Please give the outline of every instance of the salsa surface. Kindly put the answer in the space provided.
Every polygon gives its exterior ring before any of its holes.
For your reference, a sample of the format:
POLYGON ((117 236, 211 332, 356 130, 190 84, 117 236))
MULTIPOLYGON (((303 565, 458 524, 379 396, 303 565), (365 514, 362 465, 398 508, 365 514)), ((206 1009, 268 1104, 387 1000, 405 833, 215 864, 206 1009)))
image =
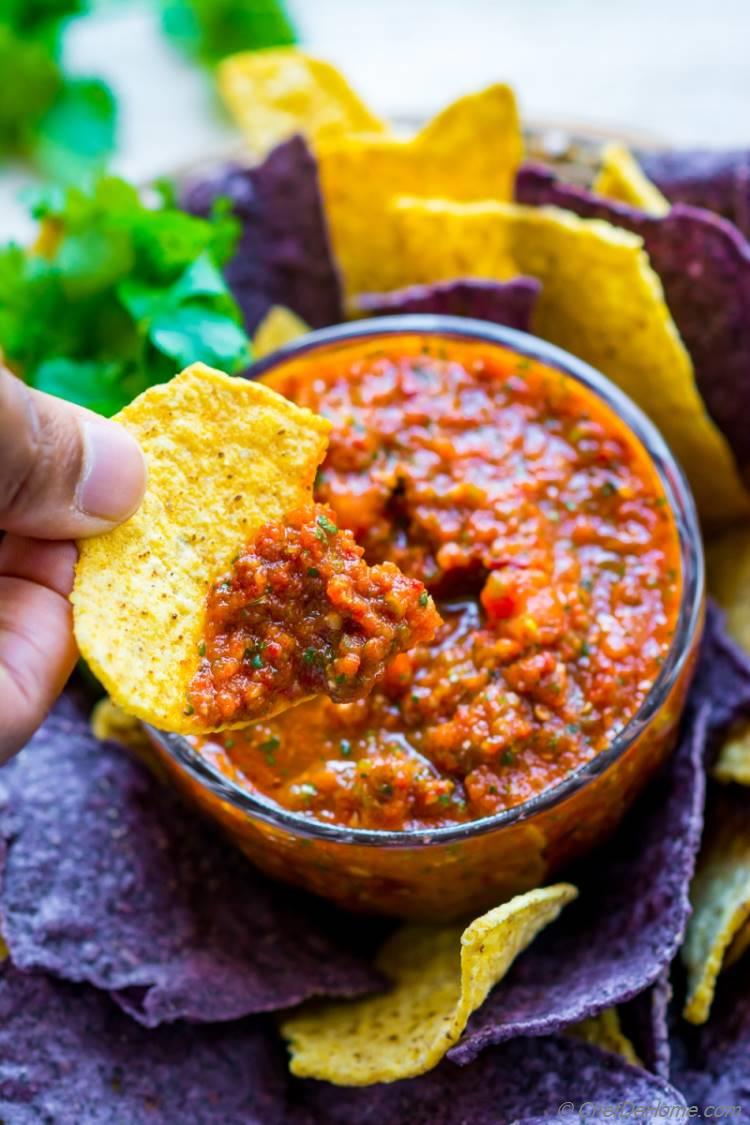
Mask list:
POLYGON ((314 358, 274 373, 272 385, 293 400, 329 417, 334 427, 326 460, 316 483, 316 499, 330 507, 337 526, 351 529, 370 564, 389 561, 428 586, 444 620, 434 639, 391 658, 382 681, 367 698, 340 703, 319 696, 263 723, 199 742, 203 755, 237 783, 318 820, 355 827, 395 830, 429 828, 486 817, 542 792, 603 750, 642 704, 669 649, 677 618, 681 588, 678 532, 659 478, 638 440, 604 403, 570 377, 509 350, 450 342, 439 346, 404 346, 314 358))
POLYGON ((369 567, 351 533, 335 524, 332 509, 318 503, 289 514, 283 521, 267 524, 233 561, 229 572, 219 577, 209 592, 204 637, 199 649, 199 666, 190 688, 190 706, 200 718, 214 726, 250 720, 321 692, 338 702, 364 697, 383 675, 393 655, 433 637, 441 621, 431 597, 418 579, 406 576, 390 561, 369 567))

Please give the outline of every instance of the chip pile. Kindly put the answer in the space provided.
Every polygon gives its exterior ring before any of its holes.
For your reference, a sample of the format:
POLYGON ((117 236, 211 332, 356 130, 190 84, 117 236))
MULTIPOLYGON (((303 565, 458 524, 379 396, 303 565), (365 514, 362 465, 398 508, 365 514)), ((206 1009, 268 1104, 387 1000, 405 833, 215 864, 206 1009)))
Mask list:
POLYGON ((692 482, 709 540, 709 585, 726 614, 710 608, 699 665, 675 754, 602 850, 560 875, 561 882, 520 896, 461 926, 405 926, 351 917, 260 876, 151 773, 132 723, 107 704, 94 717, 98 738, 110 732, 131 748, 93 737, 79 696, 66 695, 31 743, 0 777, 0 933, 9 951, 0 973, 0 1118, 15 1123, 176 1122, 314 1125, 533 1122, 587 1119, 583 1104, 629 1105, 628 1120, 648 1122, 729 1105, 733 1122, 750 1122, 750 664, 750 497, 750 174, 747 154, 645 154, 639 161, 619 145, 606 146, 591 188, 567 185, 554 168, 526 165, 513 93, 503 84, 460 99, 411 137, 394 134, 329 64, 289 49, 239 56, 221 65, 220 89, 248 139, 249 160, 186 187, 182 205, 198 214, 229 205, 244 234, 226 275, 260 354, 340 318, 417 311, 469 316, 532 331, 579 354, 619 384, 659 425, 692 482))

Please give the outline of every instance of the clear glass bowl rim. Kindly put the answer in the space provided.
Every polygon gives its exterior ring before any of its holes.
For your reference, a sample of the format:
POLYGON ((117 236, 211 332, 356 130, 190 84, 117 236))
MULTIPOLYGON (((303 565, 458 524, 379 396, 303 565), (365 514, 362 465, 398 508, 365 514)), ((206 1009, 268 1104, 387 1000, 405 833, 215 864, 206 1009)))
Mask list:
POLYGON ((705 577, 701 535, 693 498, 685 477, 658 430, 634 402, 597 370, 558 347, 524 332, 474 319, 444 315, 406 314, 347 323, 311 332, 254 363, 244 374, 254 380, 292 359, 356 342, 385 340, 390 336, 412 334, 496 344, 551 366, 582 383, 609 405, 637 436, 652 460, 668 497, 679 532, 683 587, 676 629, 668 655, 643 704, 608 747, 557 784, 525 802, 488 817, 430 830, 418 829, 392 831, 352 828, 323 822, 286 809, 267 798, 242 789, 207 762, 184 737, 147 727, 152 738, 198 783, 254 820, 259 820, 298 837, 354 846, 410 848, 455 844, 527 820, 565 800, 608 770, 643 732, 660 709, 681 674, 702 621, 705 577))

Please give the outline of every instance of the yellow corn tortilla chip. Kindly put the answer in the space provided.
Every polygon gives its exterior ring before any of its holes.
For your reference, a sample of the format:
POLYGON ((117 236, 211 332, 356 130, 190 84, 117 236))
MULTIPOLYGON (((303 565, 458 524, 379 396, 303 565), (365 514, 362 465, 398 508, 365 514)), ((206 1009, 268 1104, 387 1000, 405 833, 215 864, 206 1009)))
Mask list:
POLYGON ((597 1015, 569 1025, 566 1032, 611 1052, 619 1055, 634 1065, 643 1066, 630 1039, 622 1031, 619 1015, 616 1007, 610 1007, 597 1015))
POLYGON ((750 918, 750 800, 743 790, 731 789, 716 795, 690 894, 693 909, 681 953, 687 972, 687 994, 683 1015, 690 1023, 701 1024, 708 1018, 718 975, 728 961, 735 960, 747 944, 747 925, 750 918))
POLYGON ((706 548, 707 578, 709 590, 725 612, 727 629, 732 637, 746 650, 750 652, 750 527, 736 527, 709 542, 706 548))
POLYGON ((595 193, 640 209, 654 215, 664 215, 670 208, 669 202, 657 187, 649 180, 632 154, 624 145, 612 142, 606 145, 602 151, 599 170, 591 188, 595 193))
MULTIPOLYGON (((750 510, 750 502, 743 488, 727 443, 707 413, 694 381, 692 364, 669 313, 659 279, 651 267, 640 237, 599 220, 586 220, 555 208, 531 208, 488 201, 463 204, 444 201, 401 198, 392 203, 391 223, 396 239, 411 252, 421 246, 432 267, 455 264, 469 245, 475 250, 473 276, 504 278, 508 260, 515 262, 515 273, 536 277, 543 283, 533 320, 533 331, 592 364, 630 395, 658 426, 688 474, 700 511, 708 522, 728 521, 750 510)), ((438 277, 419 280, 442 280, 445 275, 441 267, 438 277)))
POLYGON ((734 725, 724 739, 711 771, 713 777, 723 783, 735 783, 743 785, 750 785, 750 721, 742 720, 734 725))
POLYGON ((722 969, 728 969, 738 961, 745 953, 750 945, 750 916, 737 929, 727 949, 722 965, 722 969))
POLYGON ((235 54, 221 61, 216 72, 219 90, 228 109, 242 129, 251 152, 261 158, 277 144, 299 132, 314 142, 352 132, 381 133, 387 130, 386 124, 370 110, 337 68, 327 62, 292 48, 277 48, 235 54))
POLYGON ((257 328, 252 342, 254 359, 259 359, 273 352, 310 331, 309 326, 293 312, 284 306, 271 306, 266 315, 257 328))
POLYGON ((563 907, 578 895, 575 887, 564 883, 527 892, 479 917, 464 929, 461 925, 435 926, 408 924, 400 928, 384 945, 377 960, 378 967, 395 982, 391 992, 362 1000, 308 1003, 282 1021, 281 1030, 291 1049, 290 1069, 296 1076, 317 1078, 341 1085, 367 1085, 377 1082, 389 1082, 421 1074, 433 1068, 460 1037, 472 1012, 478 1008, 515 959, 544 927, 556 919, 563 907))
POLYGON ((151 744, 141 722, 124 711, 106 697, 97 703, 93 709, 90 720, 91 730, 96 738, 103 741, 112 740, 136 751, 151 750, 151 744))
MULTIPOLYGON (((750 652, 750 528, 739 527, 731 529, 709 543, 706 549, 708 588, 725 612, 728 632, 741 646, 750 652)), ((750 785, 750 721, 741 720, 727 733, 712 770, 713 776, 720 781, 750 785)))
POLYGON ((144 503, 125 524, 107 534, 81 542, 72 600, 78 648, 115 702, 131 715, 166 730, 189 734, 206 730, 187 706, 187 691, 198 664, 209 585, 261 526, 310 501, 315 472, 325 453, 329 423, 261 385, 194 364, 169 383, 152 387, 126 407, 116 418, 139 440, 147 461, 149 477, 144 503))
POLYGON ((411 275, 387 220, 389 201, 396 195, 432 196, 463 201, 487 198, 508 201, 512 198, 515 175, 522 155, 522 141, 514 95, 509 87, 499 84, 453 102, 411 139, 388 136, 352 136, 316 145, 322 189, 334 249, 348 298, 362 292, 384 292, 422 279, 411 275))

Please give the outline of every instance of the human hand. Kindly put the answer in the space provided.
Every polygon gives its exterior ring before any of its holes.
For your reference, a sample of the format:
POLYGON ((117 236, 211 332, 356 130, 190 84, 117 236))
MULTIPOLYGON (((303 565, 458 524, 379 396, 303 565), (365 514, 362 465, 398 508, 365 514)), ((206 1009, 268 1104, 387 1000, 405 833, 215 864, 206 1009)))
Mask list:
POLYGON ((76 659, 69 594, 72 586, 77 547, 71 540, 104 532, 129 517, 142 500, 146 477, 145 461, 135 440, 122 427, 85 410, 26 387, 20 380, 0 367, 0 531, 7 532, 0 542, 0 764, 26 743, 65 684, 76 659))

